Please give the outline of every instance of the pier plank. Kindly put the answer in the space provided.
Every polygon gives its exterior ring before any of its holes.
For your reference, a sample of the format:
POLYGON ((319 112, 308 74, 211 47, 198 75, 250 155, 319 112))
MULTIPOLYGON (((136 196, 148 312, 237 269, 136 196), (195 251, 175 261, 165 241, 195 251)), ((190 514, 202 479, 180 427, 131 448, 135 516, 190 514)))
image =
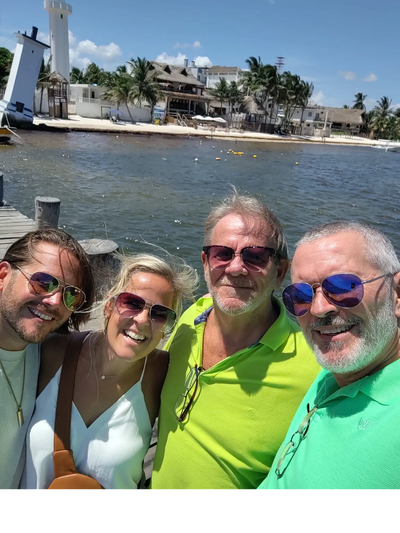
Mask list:
POLYGON ((34 230, 34 221, 22 214, 13 207, 7 204, 0 206, 0 261, 4 256, 6 251, 11 244, 28 232, 34 230))

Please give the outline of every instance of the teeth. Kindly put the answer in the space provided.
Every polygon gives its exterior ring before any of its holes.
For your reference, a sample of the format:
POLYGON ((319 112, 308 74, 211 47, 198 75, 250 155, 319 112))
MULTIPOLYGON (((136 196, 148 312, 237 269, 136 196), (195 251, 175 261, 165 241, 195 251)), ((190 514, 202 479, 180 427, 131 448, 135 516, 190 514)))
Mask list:
POLYGON ((332 335, 340 333, 346 331, 347 331, 353 326, 349 325, 351 326, 342 326, 330 329, 331 330, 322 330, 324 331, 319 330, 320 335, 321 334, 332 335))
POLYGON ((50 321, 52 320, 52 317, 49 316, 39 312, 39 311, 33 308, 29 308, 29 309, 33 314, 37 316, 43 320, 50 321))
POLYGON ((147 338, 146 337, 142 335, 136 334, 133 332, 125 329, 124 334, 127 336, 132 339, 136 341, 143 341, 147 338))

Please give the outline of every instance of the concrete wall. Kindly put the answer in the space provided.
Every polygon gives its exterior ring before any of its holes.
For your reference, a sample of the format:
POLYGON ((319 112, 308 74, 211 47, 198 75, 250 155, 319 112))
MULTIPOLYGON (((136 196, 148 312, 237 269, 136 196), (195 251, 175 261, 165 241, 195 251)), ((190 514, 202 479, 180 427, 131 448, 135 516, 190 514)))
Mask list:
MULTIPOLYGON (((75 103, 76 107, 76 114, 83 117, 92 118, 103 118, 109 109, 116 109, 116 104, 99 100, 85 101, 90 99, 78 98, 75 103)), ((132 117, 135 122, 150 122, 151 118, 151 113, 149 108, 140 108, 129 106, 132 117)), ((120 118, 124 120, 131 121, 125 105, 120 105, 119 108, 121 110, 122 114, 120 118)))

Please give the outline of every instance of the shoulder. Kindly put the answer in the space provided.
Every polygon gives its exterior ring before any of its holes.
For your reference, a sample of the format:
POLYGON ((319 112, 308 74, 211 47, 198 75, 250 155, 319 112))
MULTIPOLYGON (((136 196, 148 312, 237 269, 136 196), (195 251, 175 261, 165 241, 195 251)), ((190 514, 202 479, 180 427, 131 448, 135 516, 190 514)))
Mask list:
POLYGON ((76 333, 71 333, 67 335, 61 335, 56 333, 49 335, 41 345, 40 368, 38 387, 38 395, 39 395, 55 375, 62 364, 64 358, 66 347, 71 338, 78 334, 76 333))

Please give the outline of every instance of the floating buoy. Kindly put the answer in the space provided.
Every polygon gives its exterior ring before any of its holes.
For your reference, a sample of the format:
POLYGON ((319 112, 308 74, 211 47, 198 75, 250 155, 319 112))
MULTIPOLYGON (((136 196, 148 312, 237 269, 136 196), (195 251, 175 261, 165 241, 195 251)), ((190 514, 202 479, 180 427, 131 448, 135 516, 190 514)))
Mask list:
POLYGON ((215 149, 214 145, 212 148, 215 149))
POLYGON ((198 160, 198 158, 196 158, 192 161, 195 162, 199 161, 198 160))
POLYGON ((162 158, 163 161, 166 161, 166 158, 162 158))
POLYGON ((253 155, 253 158, 257 158, 257 155, 253 155))
POLYGON ((221 150, 220 153, 223 153, 223 150, 221 150))
POLYGON ((300 163, 297 162, 294 164, 298 165, 300 163))
POLYGON ((216 160, 219 161, 222 159, 219 157, 217 157, 216 160))

